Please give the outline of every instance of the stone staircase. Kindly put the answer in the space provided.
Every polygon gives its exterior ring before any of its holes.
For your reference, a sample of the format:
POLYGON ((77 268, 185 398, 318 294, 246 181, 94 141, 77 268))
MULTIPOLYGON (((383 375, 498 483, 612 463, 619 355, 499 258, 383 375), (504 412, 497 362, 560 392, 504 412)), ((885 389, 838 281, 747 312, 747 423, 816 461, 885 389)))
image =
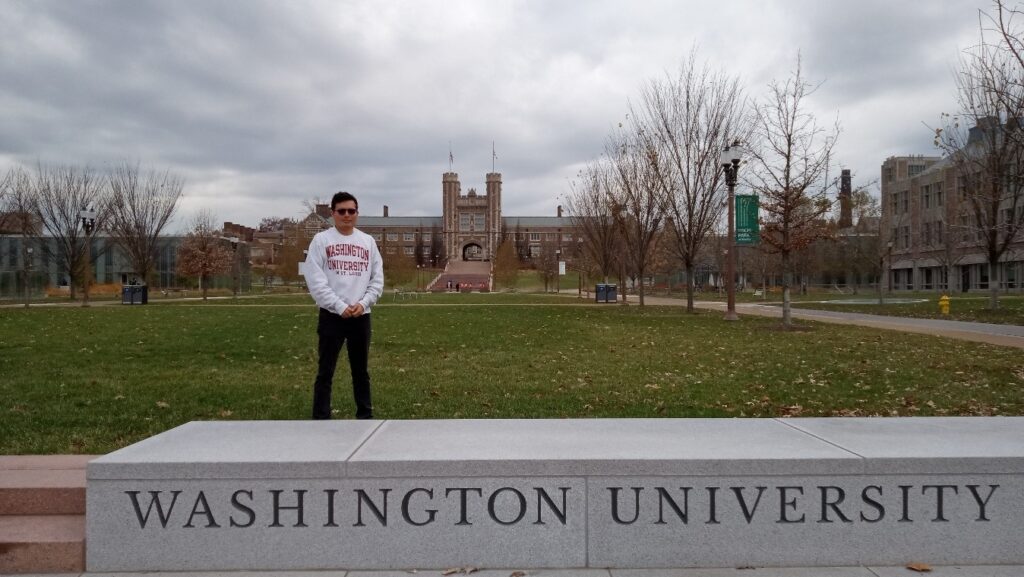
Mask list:
POLYGON ((491 266, 490 262, 466 261, 451 261, 446 267, 445 271, 436 279, 430 288, 431 292, 446 292, 455 290, 457 284, 461 291, 491 291, 491 266), (452 288, 448 288, 449 280, 452 288))
POLYGON ((88 455, 59 455, 55 456, 0 456, 0 574, 84 572, 85 549, 86 463, 96 457, 88 455))

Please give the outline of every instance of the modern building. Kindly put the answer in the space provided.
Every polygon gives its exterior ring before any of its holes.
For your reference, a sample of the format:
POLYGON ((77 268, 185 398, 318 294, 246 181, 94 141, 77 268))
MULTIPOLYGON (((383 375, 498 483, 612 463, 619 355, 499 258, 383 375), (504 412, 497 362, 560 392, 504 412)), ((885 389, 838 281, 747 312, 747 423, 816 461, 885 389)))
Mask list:
MULTIPOLYGON (((25 278, 29 278, 30 296, 40 296, 46 289, 57 290, 68 287, 70 276, 65 266, 61 248, 56 239, 50 236, 31 238, 0 232, 0 298, 23 299, 25 278)), ((140 281, 124 251, 110 238, 103 234, 96 234, 90 240, 91 271, 94 284, 100 285, 116 285, 133 284, 140 281)), ((181 279, 176 270, 178 249, 184 237, 178 236, 160 236, 157 241, 157 258, 150 291, 187 287, 196 281, 192 279, 181 279)), ((247 293, 252 283, 248 242, 234 243, 238 265, 236 269, 240 290, 247 293)), ((233 273, 211 278, 212 288, 230 289, 233 285, 233 273)))
MULTIPOLYGON (((887 284, 891 290, 912 290, 958 292, 989 289, 991 275, 982 232, 976 225, 969 199, 972 192, 959 176, 951 161, 945 158, 929 156, 900 156, 888 158, 881 166, 881 201, 882 205, 881 242, 887 275, 887 284)), ((999 289, 1020 292, 1024 273, 1024 239, 1018 237, 1010 246, 999 265, 999 289)))

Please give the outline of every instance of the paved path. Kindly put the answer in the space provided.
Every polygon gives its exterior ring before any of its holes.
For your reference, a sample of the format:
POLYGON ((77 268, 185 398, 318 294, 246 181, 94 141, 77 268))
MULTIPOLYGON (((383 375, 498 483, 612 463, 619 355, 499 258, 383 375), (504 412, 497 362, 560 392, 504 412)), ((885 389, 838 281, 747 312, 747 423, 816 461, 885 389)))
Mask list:
MULTIPOLYGON (((792 310, 792 318, 839 324, 854 325, 891 330, 924 334, 1020 348, 1024 349, 1024 326, 932 319, 922 319, 830 311, 814 310, 796 306, 792 310)), ((736 303, 737 314, 778 318, 782 316, 781 304, 772 305, 755 303, 736 303)), ((645 297, 645 303, 655 305, 685 306, 685 300, 660 297, 645 297)), ((704 309, 725 311, 726 306, 725 302, 709 301, 695 301, 695 306, 704 309)))

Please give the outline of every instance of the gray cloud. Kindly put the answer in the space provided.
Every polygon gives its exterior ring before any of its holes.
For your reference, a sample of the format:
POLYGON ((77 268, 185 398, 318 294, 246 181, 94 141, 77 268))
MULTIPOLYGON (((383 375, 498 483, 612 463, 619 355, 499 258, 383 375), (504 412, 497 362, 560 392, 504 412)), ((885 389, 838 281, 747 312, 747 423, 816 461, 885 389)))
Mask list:
POLYGON ((810 102, 824 123, 838 115, 844 129, 839 148, 840 162, 866 181, 874 177, 888 154, 932 153, 927 123, 952 106, 950 71, 958 52, 973 38, 979 1, 929 3, 777 1, 713 5, 702 2, 648 1, 635 3, 508 1, 337 2, 163 1, 6 1, 0 19, 0 165, 42 161, 102 165, 126 159, 181 172, 188 180, 180 223, 198 208, 212 208, 220 218, 254 226, 263 215, 298 215, 303 199, 324 198, 342 188, 358 194, 367 212, 377 214, 386 203, 394 214, 439 214, 441 173, 447 170, 449 141, 465 188, 483 188, 494 140, 504 181, 503 205, 507 214, 551 214, 579 166, 599 154, 610 127, 620 120, 643 82, 677 68, 693 45, 710 62, 740 75, 750 96, 758 97, 772 78, 786 78, 801 50, 808 78, 824 82, 810 102))

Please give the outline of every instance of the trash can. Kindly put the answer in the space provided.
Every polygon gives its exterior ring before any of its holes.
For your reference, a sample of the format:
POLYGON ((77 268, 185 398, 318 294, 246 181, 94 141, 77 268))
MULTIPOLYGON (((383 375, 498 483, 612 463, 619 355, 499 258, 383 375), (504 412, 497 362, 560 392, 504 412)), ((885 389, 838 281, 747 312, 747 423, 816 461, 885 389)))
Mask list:
POLYGON ((127 304, 131 305, 140 304, 148 304, 148 286, 144 285, 122 285, 122 304, 127 304))
POLYGON ((606 284, 595 284, 595 303, 601 303, 606 302, 605 297, 606 284))
POLYGON ((606 301, 604 302, 611 303, 617 303, 617 285, 613 284, 606 285, 605 291, 606 301))

